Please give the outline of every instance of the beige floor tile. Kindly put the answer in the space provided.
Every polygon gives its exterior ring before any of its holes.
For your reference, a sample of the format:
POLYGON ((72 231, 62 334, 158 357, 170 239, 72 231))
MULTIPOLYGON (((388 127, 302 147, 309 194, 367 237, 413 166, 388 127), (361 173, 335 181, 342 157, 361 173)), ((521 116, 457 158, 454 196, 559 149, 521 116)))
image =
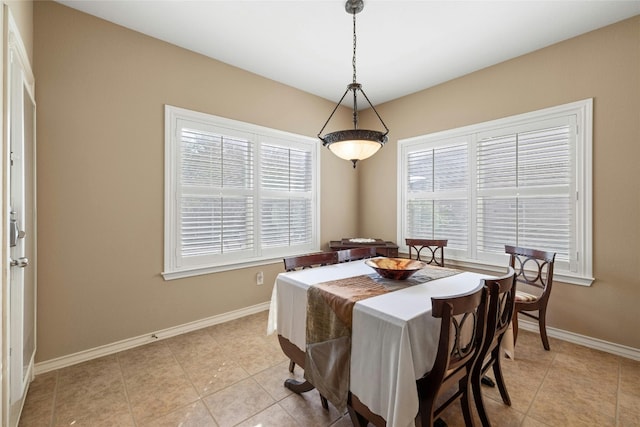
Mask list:
POLYGON ((340 418, 336 421, 329 426, 331 427, 350 427, 354 426, 349 415, 345 414, 340 418))
POLYGON ((35 401, 37 400, 27 398, 22 413, 22 415, 19 421, 19 427, 43 426, 49 426, 53 417, 54 411, 54 402, 53 398, 43 401, 45 400, 35 401))
POLYGON ((636 411, 625 408, 621 408, 619 415, 617 426, 622 427, 635 427, 640 426, 640 413, 636 411))
POLYGON ((122 377, 120 367, 116 356, 106 356, 76 365, 61 369, 59 372, 57 393, 61 393, 66 396, 69 392, 82 394, 106 387, 110 387, 113 382, 122 382, 122 377))
POLYGON ((158 389, 176 378, 180 379, 186 377, 185 373, 182 367, 174 360, 172 363, 169 363, 161 369, 146 370, 146 369, 124 373, 123 376, 123 380, 128 390, 133 391, 139 389, 158 389))
POLYGON ((75 418, 71 421, 66 420, 62 421, 57 419, 53 425, 57 427, 73 426, 74 427, 112 427, 116 426, 121 427, 135 427, 135 424, 130 413, 118 412, 115 413, 106 411, 101 413, 93 413, 87 416, 75 418))
POLYGON ((254 380, 250 378, 233 385, 225 389, 203 398, 203 400, 216 421, 222 427, 230 427, 254 415, 272 405, 276 401, 254 380))
POLYGON ((175 411, 163 416, 149 421, 139 426, 141 427, 218 427, 218 425, 213 419, 206 407, 201 401, 198 401, 180 408, 175 411))
POLYGON ((55 425, 78 425, 78 423, 90 426, 92 422, 96 425, 109 425, 110 420, 119 420, 125 425, 129 424, 129 420, 132 422, 124 386, 120 380, 113 382, 108 386, 93 390, 87 389, 81 389, 82 393, 69 389, 68 394, 56 396, 55 413, 55 425))
POLYGON ((255 426, 264 427, 299 427, 299 424, 281 407, 277 404, 273 404, 266 409, 237 425, 236 427, 257 427, 255 426))
POLYGON ((538 420, 551 425, 576 425, 611 426, 615 425, 616 403, 616 395, 614 391, 599 388, 596 380, 585 378, 570 372, 555 368, 550 371, 536 397, 528 414, 538 420))
POLYGON ((184 373, 176 376, 173 372, 169 373, 157 372, 143 381, 131 384, 127 383, 127 391, 132 412, 136 422, 143 423, 169 413, 198 400, 199 396, 191 382, 184 373))
POLYGON ((59 371, 53 371, 38 376, 31 382, 23 410, 23 415, 20 420, 19 427, 38 426, 48 426, 53 416, 55 393, 59 371))
POLYGON ((25 406, 23 410, 24 415, 20 418, 19 422, 18 427, 46 427, 50 426, 51 421, 53 417, 53 402, 50 408, 46 408, 43 406, 34 406, 36 407, 25 406))
POLYGON ((616 356, 599 351, 574 345, 570 347, 571 351, 566 353, 559 353, 555 358, 550 372, 555 373, 559 371, 565 372, 577 379, 583 378, 587 381, 591 379, 597 381, 597 387, 607 393, 614 393, 618 390, 620 358, 616 356))
POLYGON ((304 420, 304 427, 325 427, 330 425, 344 415, 338 412, 334 406, 329 404, 329 410, 324 410, 321 405, 320 397, 316 389, 301 395, 293 394, 278 402, 295 420, 304 420))
POLYGON ((290 378, 300 381, 304 381, 302 368, 296 367, 293 374, 288 371, 289 363, 287 362, 282 362, 282 363, 262 371, 254 375, 253 378, 276 400, 280 400, 290 395, 292 392, 284 386, 284 381, 290 378))
POLYGON ((184 370, 200 395, 205 396, 218 391, 249 377, 249 373, 244 369, 232 358, 222 354, 206 356, 193 359, 183 365, 184 370))
POLYGON ((33 400, 46 399, 52 398, 57 386, 59 371, 52 371, 36 376, 29 386, 29 398, 33 400))
POLYGON ((165 341, 166 344, 180 363, 185 360, 190 360, 197 357, 221 352, 223 348, 213 337, 204 330, 196 331, 170 338, 165 341))
POLYGON ((547 368, 558 353, 558 350, 553 348, 559 345, 559 341, 550 338, 550 345, 554 345, 551 351, 546 351, 543 347, 538 334, 529 331, 519 330, 517 341, 515 348, 515 361, 526 361, 529 365, 543 368, 547 368))
MULTIPOLYGON (((288 373, 288 361, 281 350, 276 335, 266 336, 267 311, 253 315, 37 376, 31 384, 19 427, 83 426, 98 427, 156 427, 170 426, 197 427, 259 426, 351 427, 349 415, 339 413, 331 404, 328 411, 322 408, 317 390, 297 396, 283 386, 284 380, 291 377, 302 380, 302 371, 298 366, 293 374, 288 373)), ((496 388, 482 387, 489 416, 495 426, 549 427, 563 426, 640 426, 640 363, 551 338, 551 351, 544 351, 538 333, 520 330, 514 360, 503 360, 503 371, 512 403, 511 407, 504 405, 496 388)), ((450 427, 465 426, 457 402, 443 415, 450 427)))
POLYGON ((239 355, 236 359, 237 363, 251 375, 255 374, 288 360, 282 352, 278 353, 270 349, 265 345, 247 352, 239 355))
POLYGON ((125 377, 132 377, 146 374, 148 372, 153 372, 175 368, 178 364, 170 349, 164 341, 159 341, 119 353, 117 355, 122 371, 125 377))
MULTIPOLYGON (((520 426, 524 418, 524 413, 519 412, 512 407, 506 405, 500 400, 499 402, 492 399, 485 399, 484 401, 485 409, 487 412, 488 417, 492 424, 498 426, 520 426)), ((480 425, 479 418, 478 418, 478 425, 480 425)))
MULTIPOLYGON (((258 335, 249 328, 243 326, 243 322, 233 321, 212 326, 206 329, 206 332, 220 344, 226 346, 232 345, 237 342, 241 342, 244 340, 257 338, 263 334, 258 335)), ((264 334, 266 334, 266 320, 265 323, 265 329, 264 334)))
POLYGON ((103 375, 105 374, 94 375, 88 374, 83 377, 75 377, 74 382, 69 382, 60 380, 56 392, 56 400, 58 405, 73 402, 82 402, 88 399, 96 398, 96 396, 106 396, 120 394, 125 399, 125 391, 123 379, 121 374, 118 372, 111 375, 103 375))
POLYGON ((628 395, 635 396, 640 402, 640 361, 636 361, 622 358, 620 362, 620 391, 628 395))
POLYGON ((619 395, 618 404, 618 426, 640 426, 640 396, 635 395, 630 393, 626 393, 621 391, 619 395))
POLYGON ((521 427, 554 427, 536 420, 533 418, 527 416, 524 419, 521 427))

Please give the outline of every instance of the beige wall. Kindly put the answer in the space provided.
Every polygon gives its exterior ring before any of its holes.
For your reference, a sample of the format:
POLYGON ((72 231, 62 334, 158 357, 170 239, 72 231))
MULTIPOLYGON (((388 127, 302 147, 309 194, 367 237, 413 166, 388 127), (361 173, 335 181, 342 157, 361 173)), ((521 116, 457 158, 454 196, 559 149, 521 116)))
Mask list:
MULTIPOLYGON (((161 277, 163 254, 163 105, 167 103, 314 137, 331 110, 332 103, 50 2, 35 2, 33 52, 37 88, 38 118, 39 288, 37 361, 43 361, 268 301, 275 276, 281 269, 280 262, 264 268, 266 286, 254 285, 256 268, 166 282, 161 277)), ((640 349, 640 315, 635 303, 640 297, 640 173, 637 167, 640 138, 640 16, 378 107, 391 132, 389 144, 372 158, 359 164, 355 174, 350 165, 322 149, 322 242, 353 234, 396 240, 396 139, 494 119, 586 98, 594 97, 594 273, 597 279, 592 287, 558 284, 553 292, 549 324, 558 328, 640 349)), ((365 113, 362 122, 373 121, 365 113)))
MULTIPOLYGON (((332 103, 51 2, 36 2, 34 9, 35 34, 34 47, 38 125, 38 279, 38 361, 43 361, 269 301, 275 275, 282 270, 281 261, 271 265, 165 282, 160 275, 163 268, 163 206, 164 103, 314 137, 334 107, 332 103), (254 277, 259 269, 265 272, 265 286, 256 286, 254 277)), ((321 149, 321 235, 323 243, 352 234, 356 229, 357 178, 349 162, 343 161, 321 149)))
POLYGON ((594 275, 596 280, 590 288, 558 283, 552 293, 547 323, 552 327, 640 349, 640 311, 637 306, 640 299, 640 152, 640 15, 620 23, 589 33, 386 104, 376 108, 391 130, 389 143, 375 156, 360 165, 360 210, 368 214, 360 216, 360 235, 374 234, 389 240, 396 240, 396 205, 388 202, 396 200, 397 140, 508 116, 594 97, 593 162, 594 275))

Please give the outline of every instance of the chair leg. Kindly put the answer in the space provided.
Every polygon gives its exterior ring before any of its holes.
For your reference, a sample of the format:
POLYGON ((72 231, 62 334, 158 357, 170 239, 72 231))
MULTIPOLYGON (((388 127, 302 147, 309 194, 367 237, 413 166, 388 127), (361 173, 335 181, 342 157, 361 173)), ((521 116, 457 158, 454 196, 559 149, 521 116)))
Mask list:
POLYGON ((477 412, 483 427, 487 427, 491 425, 490 423, 484 406, 481 388, 481 381, 480 377, 482 376, 480 369, 478 373, 474 373, 472 380, 472 390, 475 404, 477 412))
POLYGON ((512 318, 513 342, 515 348, 515 346, 517 341, 518 331, 518 313, 519 312, 515 311, 512 318))
POLYGON ((465 426, 469 427, 473 427, 475 426, 471 410, 471 406, 469 398, 469 388, 467 387, 463 392, 460 401, 465 422, 465 426))
POLYGON ((501 366, 500 348, 498 347, 494 349, 492 357, 494 361, 493 366, 493 370, 495 379, 498 386, 499 391, 504 403, 509 406, 511 406, 511 402, 502 373, 501 366))
POLYGON ((293 373, 294 371, 295 366, 295 362, 292 360, 290 360, 289 367, 289 372, 293 373))
POLYGON ((489 387, 495 387, 496 384, 495 383, 490 377, 485 375, 481 379, 481 384, 483 384, 489 387))
POLYGON ((546 309, 544 310, 540 310, 539 313, 539 317, 538 322, 539 324, 540 334, 542 341, 545 350, 549 351, 550 349, 549 343, 546 330, 546 309))
MULTIPOLYGON (((420 397, 420 402, 418 414, 415 420, 415 425, 421 427, 436 427, 438 420, 443 421, 439 418, 435 421, 433 414, 435 402, 434 397, 428 397, 428 396, 424 398, 420 397)), ((441 427, 446 427, 446 424, 441 427)))

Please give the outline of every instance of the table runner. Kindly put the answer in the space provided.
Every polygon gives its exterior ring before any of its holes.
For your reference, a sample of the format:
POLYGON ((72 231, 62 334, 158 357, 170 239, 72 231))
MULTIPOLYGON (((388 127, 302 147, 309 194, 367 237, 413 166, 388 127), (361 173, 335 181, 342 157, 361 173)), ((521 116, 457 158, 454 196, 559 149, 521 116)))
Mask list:
POLYGON ((460 270, 427 266, 406 280, 400 281, 385 279, 376 274, 364 275, 320 283, 310 287, 307 292, 306 344, 304 377, 326 398, 340 411, 345 411, 349 389, 352 315, 354 304, 362 300, 429 281, 458 274, 460 270))

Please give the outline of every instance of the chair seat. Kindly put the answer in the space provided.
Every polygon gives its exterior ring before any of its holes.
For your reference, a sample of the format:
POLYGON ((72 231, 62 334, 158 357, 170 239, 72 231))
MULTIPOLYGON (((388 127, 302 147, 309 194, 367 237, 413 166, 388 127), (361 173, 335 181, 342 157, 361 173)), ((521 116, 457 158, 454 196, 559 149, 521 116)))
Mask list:
POLYGON ((537 301, 539 297, 535 295, 520 291, 516 291, 515 300, 517 302, 532 302, 537 301))

